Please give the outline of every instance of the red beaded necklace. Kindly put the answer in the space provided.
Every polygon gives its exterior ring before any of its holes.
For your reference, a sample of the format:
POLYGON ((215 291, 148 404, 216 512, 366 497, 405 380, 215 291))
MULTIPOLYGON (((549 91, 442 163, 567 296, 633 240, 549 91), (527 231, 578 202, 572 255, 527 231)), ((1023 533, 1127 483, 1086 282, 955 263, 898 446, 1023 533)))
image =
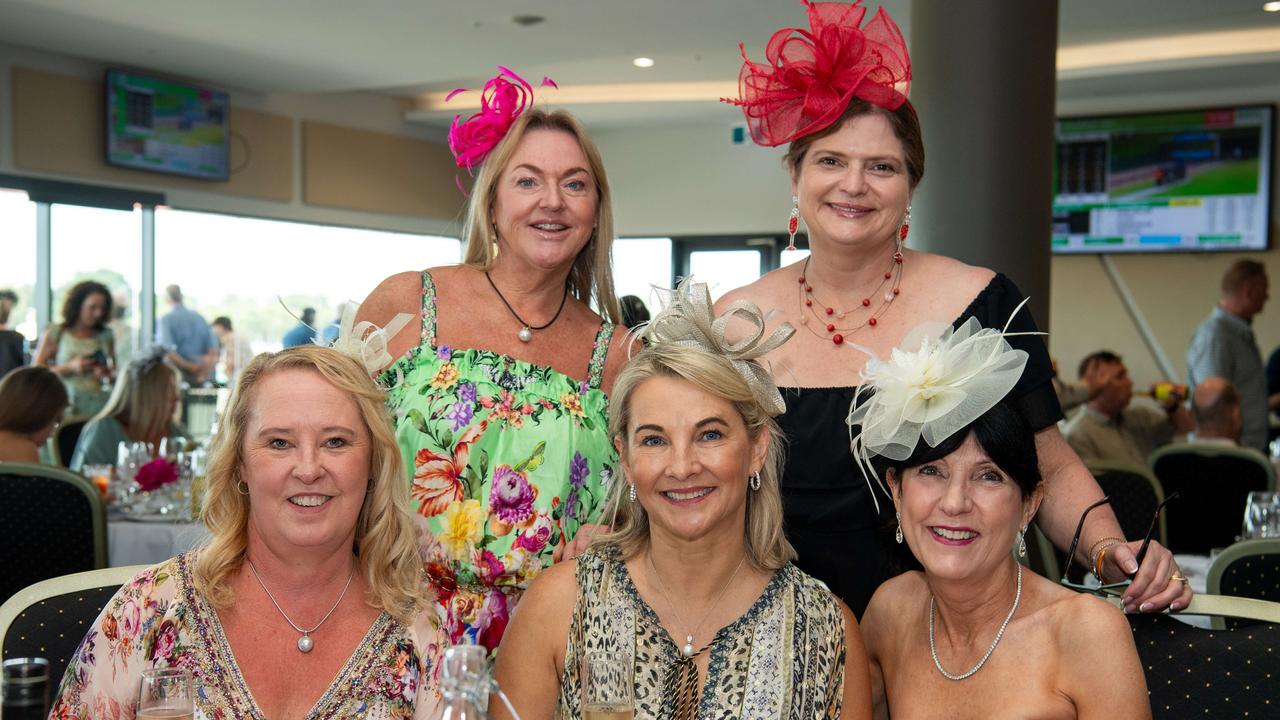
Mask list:
POLYGON ((821 301, 814 295, 812 286, 807 279, 809 258, 805 258, 805 263, 798 281, 801 306, 800 323, 818 337, 831 340, 835 345, 842 345, 847 335, 851 335, 866 327, 874 328, 878 323, 878 318, 886 312, 894 299, 899 296, 904 256, 900 249, 893 254, 889 267, 884 273, 881 281, 872 292, 851 309, 839 309, 821 301), (860 323, 847 327, 837 326, 836 322, 850 315, 862 318, 860 323), (872 310, 872 299, 884 290, 880 303, 872 310), (810 325, 808 315, 812 315, 821 331, 810 325))

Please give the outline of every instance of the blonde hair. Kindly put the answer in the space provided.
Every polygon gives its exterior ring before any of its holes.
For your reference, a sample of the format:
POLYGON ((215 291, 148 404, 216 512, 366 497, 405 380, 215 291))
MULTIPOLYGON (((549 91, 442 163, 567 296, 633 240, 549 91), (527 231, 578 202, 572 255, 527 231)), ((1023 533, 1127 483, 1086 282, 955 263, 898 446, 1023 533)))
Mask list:
POLYGON ((157 349, 150 355, 135 359, 119 374, 107 403, 93 419, 100 420, 114 418, 127 428, 129 434, 134 440, 153 442, 169 435, 173 424, 173 408, 170 404, 167 392, 179 397, 181 377, 177 368, 161 357, 162 350, 157 349))
POLYGON ((371 452, 371 481, 356 523, 355 548, 358 566, 367 586, 366 602, 408 623, 429 603, 422 589, 423 576, 415 527, 408 511, 408 483, 386 405, 384 392, 373 382, 358 361, 335 350, 313 345, 305 345, 274 353, 259 354, 243 371, 213 443, 207 469, 207 489, 201 517, 213 537, 199 554, 194 573, 197 586, 216 608, 225 608, 235 601, 227 578, 242 565, 246 551, 250 498, 237 490, 244 458, 243 447, 253 400, 260 383, 274 372, 290 369, 313 370, 353 400, 369 432, 371 452))
MULTIPOLYGON (((611 437, 619 441, 623 454, 628 451, 627 429, 631 416, 633 394, 645 381, 660 377, 679 378, 690 382, 708 393, 733 403, 753 440, 766 432, 769 437, 765 460, 760 472, 760 490, 747 492, 745 543, 748 557, 754 566, 763 570, 777 570, 797 556, 784 534, 781 496, 779 486, 784 449, 783 436, 777 424, 758 400, 747 382, 726 357, 701 348, 677 343, 656 343, 640 351, 623 370, 615 381, 609 407, 609 428, 611 437)), ((616 507, 612 532, 597 538, 596 543, 617 543, 625 556, 630 557, 650 539, 647 514, 641 504, 628 500, 629 484, 624 478, 613 483, 606 507, 616 507)))
POLYGON ((614 236, 611 194, 602 158, 597 148, 582 125, 568 112, 561 110, 550 112, 535 108, 527 111, 518 118, 501 142, 491 151, 476 177, 466 211, 462 238, 466 248, 464 264, 483 270, 491 270, 496 259, 497 236, 490 218, 499 180, 521 140, 532 130, 552 130, 566 133, 574 137, 586 158, 597 188, 597 211, 596 226, 591 239, 575 259, 568 278, 571 291, 576 298, 589 306, 594 302, 601 315, 612 323, 620 323, 622 318, 613 283, 611 268, 611 246, 614 236))

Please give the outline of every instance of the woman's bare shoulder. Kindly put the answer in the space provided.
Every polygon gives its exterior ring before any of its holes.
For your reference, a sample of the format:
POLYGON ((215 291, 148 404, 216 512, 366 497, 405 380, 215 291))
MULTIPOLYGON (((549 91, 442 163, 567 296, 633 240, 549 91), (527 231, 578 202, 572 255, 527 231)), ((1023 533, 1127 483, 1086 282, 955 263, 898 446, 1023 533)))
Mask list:
POLYGON ((979 290, 987 285, 995 275, 994 271, 988 268, 969 264, 948 256, 920 251, 909 253, 906 262, 920 268, 925 276, 931 278, 931 282, 941 281, 967 287, 977 286, 979 290))
POLYGON ((557 563, 539 573, 520 600, 516 612, 524 614, 524 622, 564 624, 568 622, 576 602, 577 586, 577 559, 557 563))
POLYGON ((873 639, 895 634, 894 628, 907 622, 914 617, 913 609, 920 604, 929 591, 922 572, 914 571, 901 574, 881 584, 873 595, 862 617, 860 625, 869 645, 873 639))
POLYGON ((415 313, 419 311, 422 283, 422 274, 418 271, 407 271, 391 275, 380 282, 361 304, 357 316, 358 321, 368 320, 376 324, 383 325, 397 314, 406 312, 415 313))

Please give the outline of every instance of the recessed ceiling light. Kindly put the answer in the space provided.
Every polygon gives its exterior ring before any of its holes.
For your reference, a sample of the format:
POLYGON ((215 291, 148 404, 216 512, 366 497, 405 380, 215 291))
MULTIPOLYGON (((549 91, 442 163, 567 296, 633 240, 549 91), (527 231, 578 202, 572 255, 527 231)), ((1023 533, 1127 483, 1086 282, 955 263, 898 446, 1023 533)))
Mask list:
POLYGON ((1263 8, 1264 12, 1280 12, 1280 2, 1274 1, 1264 3, 1263 8))
POLYGON ((633 65, 639 68, 649 68, 654 66, 655 62, 652 58, 644 57, 638 57, 633 60, 633 65))
POLYGON ((527 27, 539 24, 545 21, 545 17, 537 15, 518 15, 511 18, 512 23, 522 27, 527 27))

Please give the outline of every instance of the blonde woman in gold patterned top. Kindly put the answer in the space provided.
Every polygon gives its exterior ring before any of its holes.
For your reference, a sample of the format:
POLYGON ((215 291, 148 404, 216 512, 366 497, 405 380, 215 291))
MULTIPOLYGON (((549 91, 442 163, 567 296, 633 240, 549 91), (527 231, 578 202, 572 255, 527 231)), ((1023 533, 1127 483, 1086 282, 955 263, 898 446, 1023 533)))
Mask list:
POLYGON ((421 590, 423 578, 400 457, 381 392, 358 361, 333 349, 305 346, 259 356, 245 369, 217 437, 208 470, 208 491, 203 518, 213 537, 207 546, 148 569, 123 586, 99 616, 66 671, 52 718, 133 718, 143 670, 167 667, 186 668, 194 678, 197 718, 428 718, 436 707, 433 668, 441 637, 421 590))
POLYGON ((685 285, 644 332, 648 342, 617 379, 610 409, 610 429, 624 474, 611 489, 611 503, 617 510, 614 529, 574 562, 549 568, 532 585, 508 628, 497 663, 496 676, 523 719, 582 717, 580 665, 586 651, 616 650, 630 656, 634 680, 634 717, 638 720, 712 718, 870 718, 869 671, 855 618, 829 590, 790 564, 795 554, 783 535, 778 478, 782 449, 773 418, 783 404, 767 373, 752 359, 787 340, 792 331, 788 325, 765 338, 761 312, 745 300, 728 310, 756 325, 757 333, 731 346, 723 337, 724 319, 714 320, 705 286, 685 285))

